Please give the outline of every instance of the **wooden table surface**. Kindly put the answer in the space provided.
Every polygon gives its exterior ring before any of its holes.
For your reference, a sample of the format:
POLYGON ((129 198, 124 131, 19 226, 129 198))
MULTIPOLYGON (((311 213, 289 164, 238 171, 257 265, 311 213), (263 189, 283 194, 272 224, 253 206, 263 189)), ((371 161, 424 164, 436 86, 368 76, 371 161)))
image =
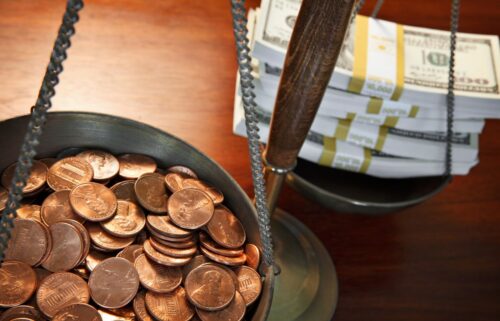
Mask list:
MULTIPOLYGON (((500 320, 500 156, 500 122, 489 120, 480 141, 480 162, 467 177, 457 177, 444 192, 424 204, 378 218, 340 214, 327 210, 286 188, 280 200, 280 206, 300 219, 324 242, 336 264, 340 283, 340 298, 335 320, 500 320)), ((176 0, 88 0, 83 11, 55 99, 53 110, 80 110, 114 114, 135 119, 163 129, 186 140, 219 162, 250 193, 252 189, 246 140, 231 133, 236 64, 228 0, 176 0)), ((64 0, 0 0, 0 120, 27 113, 36 96, 65 4, 64 0)), ((387 1, 379 16, 402 23, 447 29, 449 24, 449 1, 424 0, 416 1, 387 1)), ((500 8, 496 0, 478 0, 463 2, 460 31, 498 34, 500 30, 500 8)), ((375 1, 369 1, 363 11, 367 13, 375 1)), ((250 1, 253 7, 259 2, 250 1)))

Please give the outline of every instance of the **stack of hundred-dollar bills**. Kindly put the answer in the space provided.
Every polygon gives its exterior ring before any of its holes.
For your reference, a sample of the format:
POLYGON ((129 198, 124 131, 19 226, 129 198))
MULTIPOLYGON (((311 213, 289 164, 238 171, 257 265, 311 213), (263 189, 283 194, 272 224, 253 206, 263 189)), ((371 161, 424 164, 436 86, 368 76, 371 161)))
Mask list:
MULTIPOLYGON (((351 24, 333 74, 309 134, 299 154, 301 158, 326 166, 387 178, 398 178, 443 175, 445 168, 445 157, 447 114, 447 97, 450 32, 403 25, 358 15, 351 24)), ((500 118, 499 67, 499 43, 498 36, 457 33, 454 123, 452 142, 452 175, 466 175, 478 162, 478 139, 487 118, 500 118)), ((262 0, 260 9, 249 11, 248 23, 250 44, 252 50, 255 93, 262 140, 267 138, 281 71, 296 18, 301 4, 301 0, 262 0)), ((237 134, 245 136, 246 132, 238 78, 235 98, 233 131, 237 134)))

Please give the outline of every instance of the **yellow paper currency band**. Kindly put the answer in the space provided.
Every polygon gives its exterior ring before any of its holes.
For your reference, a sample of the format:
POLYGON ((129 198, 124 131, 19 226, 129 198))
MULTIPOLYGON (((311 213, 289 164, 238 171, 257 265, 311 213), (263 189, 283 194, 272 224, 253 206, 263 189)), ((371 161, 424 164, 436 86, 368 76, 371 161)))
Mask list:
POLYGON ((323 136, 323 150, 319 160, 319 164, 325 166, 331 166, 333 163, 336 151, 336 140, 332 137, 323 136))
POLYGON ((351 80, 348 86, 348 91, 357 93, 361 93, 364 83, 366 76, 367 62, 368 30, 368 17, 357 15, 355 23, 355 34, 354 53, 353 72, 351 80))
POLYGON ((405 62, 404 61, 404 34, 403 25, 397 23, 396 29, 397 35, 396 42, 397 48, 396 55, 397 59, 396 64, 396 86, 390 100, 395 100, 395 101, 399 100, 403 91, 404 81, 405 62))
POLYGON ((419 107, 417 106, 412 106, 410 110, 409 117, 411 118, 415 118, 417 115, 419 111, 419 107))
POLYGON ((367 106, 367 113, 372 114, 379 114, 381 110, 383 102, 383 100, 379 98, 375 97, 370 97, 370 99, 367 106))
POLYGON ((334 136, 334 137, 341 140, 346 140, 347 138, 351 123, 351 121, 346 119, 340 119, 339 118, 338 123, 334 136))
POLYGON ((354 120, 354 119, 356 116, 356 114, 351 112, 348 112, 346 116, 346 119, 350 120, 354 120))
POLYGON ((364 148, 364 157, 363 162, 361 166, 360 171, 361 173, 365 173, 367 172, 371 162, 372 155, 369 149, 368 148, 364 148))
POLYGON ((381 126, 379 130, 379 133, 376 144, 374 149, 378 151, 382 151, 384 145, 388 132, 388 128, 386 127, 381 126))
POLYGON ((399 117, 393 116, 387 116, 385 119, 383 126, 389 127, 392 128, 396 127, 397 123, 399 119, 399 117))

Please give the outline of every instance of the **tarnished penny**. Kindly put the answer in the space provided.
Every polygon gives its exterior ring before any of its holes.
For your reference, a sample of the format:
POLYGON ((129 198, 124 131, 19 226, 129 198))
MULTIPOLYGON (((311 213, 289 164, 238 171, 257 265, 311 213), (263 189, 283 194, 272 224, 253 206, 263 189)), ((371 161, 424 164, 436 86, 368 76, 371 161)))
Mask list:
POLYGON ((173 223, 183 228, 192 230, 197 229, 207 224, 211 220, 214 213, 214 205, 210 197, 203 192, 197 189, 187 188, 189 189, 183 189, 172 194, 168 203, 168 213, 173 223))
MULTIPOLYGON (((39 161, 34 160, 30 173, 30 175, 23 190, 23 194, 30 194, 41 189, 44 185, 47 180, 47 174, 48 170, 47 166, 43 163, 39 161)), ((1 179, 1 183, 6 189, 10 189, 11 181, 12 181, 17 163, 14 163, 7 167, 2 174, 1 179)))
POLYGON ((138 154, 125 154, 118 157, 119 165, 119 175, 124 178, 129 179, 136 179, 142 175, 146 173, 152 173, 156 171, 157 166, 155 161, 151 158, 147 156, 138 154))
POLYGON ((235 285, 229 273, 223 269, 213 264, 203 264, 193 270, 188 274, 184 283, 190 302, 200 309, 211 311, 221 310, 230 304, 235 295, 235 285))
POLYGON ((149 240, 146 240, 143 245, 144 249, 144 252, 148 258, 157 263, 163 265, 174 267, 178 266, 182 266, 186 264, 190 261, 191 257, 185 258, 178 258, 170 256, 165 255, 153 248, 149 240))
POLYGON ((178 191, 182 189, 183 185, 182 184, 183 180, 187 178, 185 175, 178 173, 167 173, 165 177, 165 184, 169 190, 173 193, 178 191))
POLYGON ((224 247, 232 249, 240 248, 244 243, 246 239, 246 235, 244 227, 238 219, 230 210, 223 206, 219 206, 215 208, 213 216, 211 220, 206 227, 208 233, 215 242, 224 247))
POLYGON ((205 232, 201 231, 199 234, 199 239, 202 246, 215 253, 220 255, 232 257, 237 257, 244 253, 243 248, 231 249, 229 249, 222 247, 213 241, 205 232))
POLYGON ((161 214, 167 213, 167 209, 168 197, 165 184, 163 175, 156 173, 147 173, 140 176, 135 183, 134 187, 135 193, 140 204, 146 209, 154 213, 161 214))
POLYGON ((133 237, 122 238, 116 237, 104 231, 100 225, 95 223, 87 223, 86 227, 89 233, 91 239, 93 243, 99 247, 109 251, 121 250, 133 243, 135 238, 133 237))
POLYGON ((218 321, 222 320, 227 321, 241 321, 244 316, 246 311, 246 307, 245 303, 241 294, 237 291, 233 300, 227 307, 221 310, 217 311, 205 311, 201 309, 197 308, 196 311, 201 321, 218 321))
POLYGON ((203 264, 205 264, 211 262, 210 260, 203 255, 196 255, 191 259, 189 263, 182 267, 183 279, 184 280, 185 280, 188 274, 194 269, 203 264))
POLYGON ((109 153, 99 150, 87 150, 78 154, 77 157, 81 158, 86 161, 92 166, 93 172, 93 179, 98 180, 107 180, 113 177, 118 174, 119 168, 119 163, 115 156, 109 153))
POLYGON ((144 253, 143 248, 143 246, 138 244, 133 244, 129 246, 128 246, 116 255, 117 257, 121 257, 126 259, 132 263, 134 264, 136 259, 142 254, 144 253))
POLYGON ((139 233, 144 227, 146 222, 146 218, 141 208, 135 204, 131 202, 122 200, 118 200, 116 214, 110 219, 100 223, 104 230, 112 235, 119 237, 128 237, 133 236, 139 233))
POLYGON ((2 211, 5 209, 8 199, 8 191, 4 188, 0 186, 0 211, 2 211))
POLYGON ((37 292, 36 299, 37 304, 40 309, 47 317, 51 318, 62 308, 68 305, 76 303, 88 303, 90 298, 89 289, 86 282, 80 277, 72 273, 66 272, 53 273, 44 280, 40 285, 37 292))
POLYGON ((172 166, 167 169, 168 172, 176 173, 191 177, 197 179, 198 177, 196 173, 191 169, 185 166, 179 165, 175 165, 177 166, 172 166))
POLYGON ((216 188, 212 186, 207 183, 197 179, 192 178, 188 178, 183 181, 183 188, 191 188, 198 189, 204 192, 211 197, 212 200, 215 205, 221 204, 223 202, 224 198, 223 194, 216 188))
POLYGON ((45 321, 45 320, 39 311, 33 307, 28 305, 22 305, 20 306, 12 307, 0 315, 0 321, 45 321))
POLYGON ((22 262, 16 261, 11 261, 5 260, 0 266, 0 307, 2 308, 13 307, 22 304, 28 300, 35 291, 37 283, 36 275, 33 269, 28 265, 22 262))
POLYGON ((262 288, 262 284, 261 277, 257 271, 247 266, 242 266, 235 270, 238 281, 237 291, 241 294, 247 306, 248 306, 255 302, 260 295, 262 288))
POLYGON ((149 290, 160 293, 167 293, 172 291, 180 285, 182 281, 182 273, 180 267, 169 267, 152 262, 142 253, 136 260, 134 265, 139 275, 139 278, 142 285, 149 290))
POLYGON ((77 228, 65 222, 59 222, 50 226, 49 229, 52 240, 52 249, 48 257, 42 264, 44 268, 52 272, 68 271, 79 265, 84 249, 84 245, 82 237, 77 228))
POLYGON ((147 215, 147 221, 150 227, 154 229, 158 233, 166 235, 170 237, 178 238, 189 237, 192 235, 192 232, 181 228, 173 224, 168 216, 156 215, 147 215))
POLYGON ((69 197, 71 206, 76 213, 87 220, 97 222, 106 220, 110 218, 115 214, 117 207, 117 200, 115 194, 108 188, 101 184, 91 182, 87 182, 79 185, 72 190, 71 191, 69 197))
POLYGON ((94 250, 91 250, 85 259, 85 265, 88 271, 92 272, 96 266, 102 262, 103 261, 110 257, 110 255, 108 255, 102 252, 94 250))
POLYGON ((125 259, 114 257, 105 260, 95 267, 91 274, 88 284, 90 289, 91 297, 95 303, 105 308, 120 308, 128 304, 135 296, 139 287, 139 276, 132 263, 125 259))
POLYGON ((48 196, 43 202, 41 207, 40 214, 42 222, 49 226, 53 224, 64 220, 69 219, 77 221, 81 223, 85 222, 85 219, 76 214, 70 204, 69 200, 70 190, 62 190, 53 193, 48 196))
POLYGON ((156 293, 151 291, 148 291, 145 296, 146 307, 150 314, 157 320, 180 321, 186 321, 191 320, 194 315, 195 311, 190 305, 186 297, 186 292, 183 287, 178 287, 175 291, 165 294, 156 293))
POLYGON ((41 208, 39 205, 35 205, 31 204, 32 205, 25 205, 17 209, 17 217, 21 219, 33 219, 42 222, 41 219, 41 213, 40 215, 41 208))
POLYGON ((133 308, 136 315, 139 321, 154 321, 153 317, 151 316, 147 310, 145 300, 145 291, 139 291, 135 298, 134 299, 133 304, 133 308))
POLYGON ((39 264, 45 256, 47 252, 51 250, 51 242, 49 233, 46 227, 41 222, 30 219, 15 219, 11 238, 9 241, 5 256, 7 260, 14 260, 23 262, 31 266, 34 266, 39 264))
POLYGON ((150 238, 150 242, 153 247, 154 248, 161 253, 169 256, 183 258, 187 257, 191 257, 195 254, 197 250, 196 246, 195 246, 188 248, 177 248, 168 246, 158 242, 153 238, 150 238))
POLYGON ((178 249, 185 249, 189 248, 194 247, 197 245, 196 238, 194 238, 194 237, 187 241, 177 242, 179 241, 174 242, 168 241, 163 238, 158 238, 154 236, 156 235, 152 233, 153 237, 155 240, 157 242, 170 247, 178 249))
POLYGON ((62 221, 63 222, 70 224, 76 228, 80 233, 81 238, 82 236, 83 245, 83 249, 82 256, 79 262, 84 264, 85 259, 88 254, 90 250, 91 244, 91 240, 89 234, 87 230, 81 223, 71 219, 67 219, 62 221))
POLYGON ((232 266, 238 266, 243 265, 246 261, 246 255, 244 254, 239 255, 241 256, 235 257, 229 257, 217 254, 213 252, 210 251, 203 246, 199 248, 203 255, 207 256, 209 259, 221 264, 232 266))
POLYGON ((259 248, 255 245, 250 243, 247 243, 245 247, 245 251, 246 257, 247 258, 246 263, 249 267, 255 269, 253 270, 257 270, 260 264, 260 252, 259 248))
POLYGON ((86 304, 79 303, 75 304, 68 305, 60 309, 55 315, 52 321, 103 321, 100 315, 96 309, 90 305, 86 304))
POLYGON ((129 201, 136 204, 139 204, 134 190, 135 180, 124 180, 126 181, 119 182, 114 185, 110 188, 115 194, 118 200, 124 200, 129 201))
POLYGON ((89 163, 77 157, 69 157, 60 160, 53 164, 49 170, 47 176, 47 182, 50 188, 51 188, 55 191, 64 190, 70 190, 76 186, 83 183, 90 182, 93 177, 93 170, 89 163))

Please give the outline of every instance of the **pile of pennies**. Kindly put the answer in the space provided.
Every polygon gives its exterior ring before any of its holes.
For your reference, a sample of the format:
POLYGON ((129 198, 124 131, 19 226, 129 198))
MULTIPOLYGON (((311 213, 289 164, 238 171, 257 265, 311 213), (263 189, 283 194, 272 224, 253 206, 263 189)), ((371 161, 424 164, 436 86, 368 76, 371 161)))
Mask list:
MULTIPOLYGON (((263 280, 257 271, 260 259, 259 249, 246 241, 245 229, 236 216, 223 204, 224 196, 217 188, 201 180, 192 169, 179 165, 164 170, 158 169, 155 160, 145 155, 125 154, 117 157, 102 150, 84 150, 65 157, 36 160, 23 193, 23 204, 18 210, 12 233, 0 271, 0 321, 19 320, 135 320, 186 321, 190 320, 213 321, 241 321, 259 298, 263 280)), ((1 173, 0 212, 5 208, 6 196, 14 173, 15 163, 1 173)))

